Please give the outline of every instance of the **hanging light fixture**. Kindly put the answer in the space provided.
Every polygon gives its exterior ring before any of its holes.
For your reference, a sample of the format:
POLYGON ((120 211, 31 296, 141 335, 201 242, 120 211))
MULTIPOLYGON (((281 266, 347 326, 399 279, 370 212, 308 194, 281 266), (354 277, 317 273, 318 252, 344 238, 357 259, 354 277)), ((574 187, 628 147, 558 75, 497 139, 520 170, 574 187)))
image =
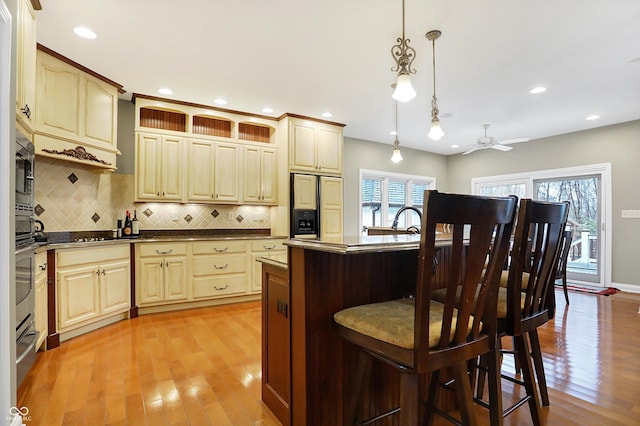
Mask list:
POLYGON ((398 105, 396 101, 395 106, 395 137, 393 153, 391 159, 392 162, 397 163, 403 160, 402 154, 401 154, 399 146, 398 133, 398 105))
POLYGON ((415 58, 415 49, 409 46, 410 40, 405 38, 405 1, 402 0, 402 37, 397 39, 398 44, 393 46, 391 50, 392 56, 397 64, 391 70, 398 73, 397 84, 392 96, 396 101, 407 102, 414 98, 416 94, 411 82, 410 74, 415 74, 416 71, 411 68, 411 64, 415 58))
POLYGON ((426 38, 432 42, 433 54, 432 58, 433 60, 433 91, 431 115, 432 116, 431 123, 431 127, 427 137, 435 141, 439 140, 444 134, 438 116, 439 112, 437 104, 436 89, 436 74, 435 51, 435 40, 441 36, 441 31, 437 30, 433 30, 426 33, 426 38))

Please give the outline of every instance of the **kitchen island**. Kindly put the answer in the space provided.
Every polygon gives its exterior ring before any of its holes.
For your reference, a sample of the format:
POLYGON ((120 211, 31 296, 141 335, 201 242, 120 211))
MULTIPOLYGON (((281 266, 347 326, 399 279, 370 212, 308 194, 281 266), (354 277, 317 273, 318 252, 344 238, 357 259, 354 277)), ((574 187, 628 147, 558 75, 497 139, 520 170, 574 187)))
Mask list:
MULTIPOLYGON (((359 349, 339 338, 333 318, 333 313, 352 306, 411 296, 415 287, 420 235, 396 235, 364 236, 345 238, 339 243, 297 239, 287 240, 290 296, 290 332, 291 358, 290 373, 291 390, 290 417, 292 425, 350 425, 354 420, 344 418, 350 396, 353 392, 352 381, 359 349)), ((375 374, 368 389, 362 391, 362 403, 358 410, 360 419, 390 409, 397 405, 399 377, 397 371, 374 359, 373 370, 375 374)), ((447 250, 442 249, 437 261, 442 262, 447 250)), ((443 234, 442 245, 444 249, 448 244, 448 239, 443 234)))

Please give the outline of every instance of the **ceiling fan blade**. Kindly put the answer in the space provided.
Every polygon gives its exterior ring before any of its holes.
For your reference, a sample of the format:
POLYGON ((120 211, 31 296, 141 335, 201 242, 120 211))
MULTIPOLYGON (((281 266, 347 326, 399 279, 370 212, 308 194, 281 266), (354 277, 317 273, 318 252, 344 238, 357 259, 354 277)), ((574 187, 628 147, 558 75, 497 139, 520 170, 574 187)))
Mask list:
POLYGON ((462 153, 462 155, 466 155, 471 153, 477 150, 482 149, 481 147, 477 146, 478 147, 471 148, 471 149, 467 151, 462 153))
POLYGON ((499 144, 493 144, 495 145, 491 145, 490 148, 506 152, 507 151, 509 151, 513 149, 513 147, 503 145, 499 144))
POLYGON ((510 139, 502 140, 498 141, 498 143, 503 144, 509 144, 516 143, 525 142, 529 141, 529 138, 512 138, 514 139, 510 139))

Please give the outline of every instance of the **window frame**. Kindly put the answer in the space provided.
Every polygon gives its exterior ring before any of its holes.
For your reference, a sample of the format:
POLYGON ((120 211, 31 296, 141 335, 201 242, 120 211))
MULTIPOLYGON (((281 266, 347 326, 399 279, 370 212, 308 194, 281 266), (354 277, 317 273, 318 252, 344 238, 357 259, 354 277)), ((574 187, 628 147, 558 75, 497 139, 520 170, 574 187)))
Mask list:
POLYGON ((362 187, 363 179, 378 179, 382 181, 381 219, 382 224, 376 224, 376 227, 391 227, 391 221, 387 221, 389 213, 389 200, 388 185, 389 181, 400 181, 405 182, 406 186, 405 197, 405 206, 411 206, 412 185, 417 184, 425 185, 429 189, 436 189, 436 178, 431 176, 425 176, 364 169, 359 169, 359 184, 358 189, 359 198, 358 202, 359 208, 358 228, 365 234, 366 230, 363 224, 363 200, 362 187))

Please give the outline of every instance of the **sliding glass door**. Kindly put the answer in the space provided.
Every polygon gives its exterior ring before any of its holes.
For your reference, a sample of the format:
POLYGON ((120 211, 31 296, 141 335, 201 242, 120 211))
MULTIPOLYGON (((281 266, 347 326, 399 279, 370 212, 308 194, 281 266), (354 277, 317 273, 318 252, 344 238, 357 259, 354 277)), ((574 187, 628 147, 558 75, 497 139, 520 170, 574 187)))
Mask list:
POLYGON ((496 176, 472 179, 472 190, 474 194, 503 196, 513 194, 521 198, 526 197, 542 201, 569 201, 571 205, 567 227, 573 231, 573 235, 568 262, 568 280, 575 282, 603 286, 611 281, 610 271, 611 245, 609 229, 611 225, 610 172, 610 164, 606 164, 496 176))

